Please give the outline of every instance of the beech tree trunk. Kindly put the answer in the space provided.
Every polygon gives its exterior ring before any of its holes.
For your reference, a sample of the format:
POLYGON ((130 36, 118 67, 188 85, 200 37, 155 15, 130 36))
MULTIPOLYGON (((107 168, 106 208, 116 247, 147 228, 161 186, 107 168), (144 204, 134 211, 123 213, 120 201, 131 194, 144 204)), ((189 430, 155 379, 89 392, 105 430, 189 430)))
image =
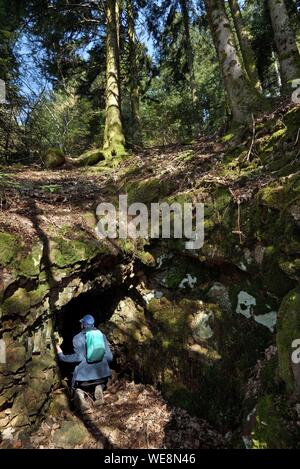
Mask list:
POLYGON ((262 95, 255 89, 243 67, 234 43, 234 39, 229 20, 225 8, 223 0, 204 0, 206 7, 210 26, 222 72, 225 87, 229 100, 232 112, 233 121, 237 123, 249 123, 252 118, 252 114, 262 111, 266 104, 262 95))
POLYGON ((229 0, 229 4, 235 27, 242 55, 245 68, 249 78, 257 90, 261 91, 261 85, 258 74, 256 65, 255 56, 250 42, 251 38, 251 34, 245 24, 243 20, 242 14, 237 0, 229 0))
POLYGON ((294 33, 292 29, 286 6, 284 0, 268 0, 269 7, 275 42, 278 53, 280 64, 280 69, 282 81, 282 89, 283 93, 289 93, 291 89, 291 81, 300 77, 300 57, 296 42, 294 33))
POLYGON ((105 116, 104 149, 108 154, 108 156, 120 156, 125 154, 125 148, 124 150, 125 140, 121 117, 119 78, 119 58, 118 35, 118 28, 116 18, 116 0, 107 0, 106 3, 107 29, 107 47, 106 70, 106 111, 105 116))

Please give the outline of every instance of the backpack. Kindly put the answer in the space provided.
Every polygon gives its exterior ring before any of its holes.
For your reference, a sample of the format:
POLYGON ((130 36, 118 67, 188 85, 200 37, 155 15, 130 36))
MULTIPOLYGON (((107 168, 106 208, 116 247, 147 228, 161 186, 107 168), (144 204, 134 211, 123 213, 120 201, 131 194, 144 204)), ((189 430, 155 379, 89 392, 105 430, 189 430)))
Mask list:
POLYGON ((101 362, 104 356, 105 352, 105 346, 104 337, 101 331, 97 329, 93 329, 85 332, 86 338, 86 359, 87 363, 94 363, 101 362))

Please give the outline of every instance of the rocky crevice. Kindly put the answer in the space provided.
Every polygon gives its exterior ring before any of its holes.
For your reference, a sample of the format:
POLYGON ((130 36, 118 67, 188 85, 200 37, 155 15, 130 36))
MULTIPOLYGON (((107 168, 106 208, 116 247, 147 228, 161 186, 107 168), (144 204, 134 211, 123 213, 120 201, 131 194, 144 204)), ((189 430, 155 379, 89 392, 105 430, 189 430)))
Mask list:
POLYGON ((108 174, 89 182, 89 198, 94 184, 101 201, 104 196, 116 205, 118 193, 127 193, 129 202, 165 201, 170 203, 201 202, 205 203, 205 244, 199 251, 186 250, 184 240, 98 240, 95 235, 95 203, 81 206, 71 188, 65 194, 75 213, 68 211, 64 203, 55 212, 51 201, 39 200, 33 213, 28 211, 28 204, 19 210, 0 214, 1 314, 0 338, 6 343, 7 362, 0 365, 0 425, 2 432, 25 430, 34 427, 47 411, 52 394, 61 383, 54 348, 54 330, 70 320, 73 309, 93 306, 97 321, 107 334, 114 348, 116 369, 138 382, 149 383, 159 388, 167 402, 207 421, 221 433, 232 432, 234 445, 240 446, 243 426, 246 421, 245 440, 248 447, 287 447, 293 444, 298 427, 293 425, 287 438, 279 431, 283 421, 297 422, 296 406, 299 401, 299 371, 290 362, 292 340, 300 337, 299 308, 299 229, 300 177, 295 155, 295 136, 300 109, 296 107, 268 125, 258 124, 255 143, 258 156, 246 163, 246 143, 236 144, 227 143, 214 149, 202 142, 199 147, 164 156, 165 166, 161 174, 157 174, 152 156, 139 158, 120 168, 112 179, 108 174), (259 380, 253 381, 253 373, 261 360, 259 380), (267 422, 268 432, 265 438, 260 423, 262 418, 267 422), (256 381, 258 393, 251 394, 248 387, 256 381), (277 350, 265 361, 265 350, 277 350), (101 296, 111 307, 101 306, 101 296), (96 295, 99 304, 92 304, 96 295))

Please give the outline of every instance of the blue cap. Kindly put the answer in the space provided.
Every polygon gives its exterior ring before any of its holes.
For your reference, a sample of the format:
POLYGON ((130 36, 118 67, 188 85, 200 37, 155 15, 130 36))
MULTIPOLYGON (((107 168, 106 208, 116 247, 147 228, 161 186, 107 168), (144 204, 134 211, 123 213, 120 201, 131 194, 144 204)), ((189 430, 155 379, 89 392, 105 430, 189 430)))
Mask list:
POLYGON ((81 324, 85 327, 90 327, 94 326, 95 321, 93 317, 94 316, 87 314, 89 315, 86 315, 80 320, 81 324))

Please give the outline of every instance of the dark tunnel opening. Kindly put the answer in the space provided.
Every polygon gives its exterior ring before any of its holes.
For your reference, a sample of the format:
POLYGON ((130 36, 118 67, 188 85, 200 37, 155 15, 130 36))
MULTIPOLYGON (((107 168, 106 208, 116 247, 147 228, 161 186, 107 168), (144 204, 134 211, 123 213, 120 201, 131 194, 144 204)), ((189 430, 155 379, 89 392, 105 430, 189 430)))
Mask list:
POLYGON ((126 296, 128 296, 128 287, 122 285, 118 285, 103 291, 93 290, 82 294, 74 298, 64 306, 61 310, 57 312, 55 320, 55 329, 63 339, 61 347, 65 354, 73 353, 73 348, 72 341, 74 336, 80 332, 81 328, 80 319, 87 314, 91 314, 95 320, 95 326, 101 329, 101 325, 108 321, 120 300, 126 296))
MULTIPOLYGON (((124 285, 113 286, 106 290, 92 290, 88 292, 80 294, 79 296, 74 298, 64 306, 61 310, 56 312, 54 328, 63 340, 61 347, 65 354, 71 354, 74 352, 73 345, 73 337, 81 331, 80 319, 87 314, 91 314, 95 320, 95 326, 101 330, 101 325, 108 321, 112 315, 119 302, 128 295, 128 286, 124 285)), ((62 379, 67 379, 70 386, 71 377, 76 364, 70 363, 59 362, 60 375, 62 379)), ((111 364, 112 369, 118 368, 115 359, 111 364)))

